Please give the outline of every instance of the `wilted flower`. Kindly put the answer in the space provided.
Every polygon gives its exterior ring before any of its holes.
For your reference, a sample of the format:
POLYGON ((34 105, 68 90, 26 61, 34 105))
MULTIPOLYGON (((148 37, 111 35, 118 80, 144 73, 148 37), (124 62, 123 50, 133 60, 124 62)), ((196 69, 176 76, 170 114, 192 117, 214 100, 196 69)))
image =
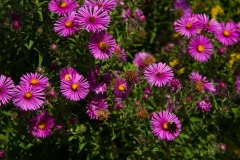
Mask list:
POLYGON ((201 112, 199 111, 204 112, 209 112, 211 107, 211 104, 207 102, 204 100, 197 102, 196 107, 197 105, 197 111, 198 111, 201 112))
POLYGON ((151 65, 151 64, 155 63, 155 58, 150 54, 146 52, 139 52, 135 54, 133 61, 134 65, 140 67, 138 68, 142 68, 142 69, 146 67, 147 66, 151 65))
POLYGON ((108 105, 106 101, 105 102, 105 98, 101 97, 94 97, 96 98, 92 98, 92 100, 87 104, 86 109, 87 107, 87 112, 85 112, 89 115, 90 119, 97 119, 98 113, 100 110, 107 109, 108 107, 108 105))
POLYGON ((205 78, 207 77, 204 77, 197 72, 192 72, 189 76, 190 80, 192 80, 193 81, 195 90, 197 90, 199 92, 203 93, 205 90, 210 92, 214 93, 215 91, 216 90, 214 85, 205 78))

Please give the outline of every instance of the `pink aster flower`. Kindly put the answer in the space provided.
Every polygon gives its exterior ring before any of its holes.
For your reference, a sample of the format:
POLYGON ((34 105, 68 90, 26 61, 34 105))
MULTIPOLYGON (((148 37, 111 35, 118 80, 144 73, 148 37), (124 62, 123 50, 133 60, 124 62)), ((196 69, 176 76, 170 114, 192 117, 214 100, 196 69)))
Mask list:
POLYGON ((5 105, 12 99, 12 96, 14 92, 14 86, 15 88, 13 80, 9 77, 7 77, 4 75, 0 75, 0 106, 5 105))
POLYGON ((219 23, 213 18, 209 21, 209 17, 205 14, 199 14, 197 17, 197 21, 196 23, 198 24, 199 28, 201 28, 209 32, 209 33, 213 33, 216 34, 220 32, 221 32, 221 27, 219 23))
POLYGON ((73 74, 75 75, 72 75, 72 79, 71 79, 67 81, 62 79, 61 81, 60 88, 60 92, 67 98, 74 101, 78 101, 85 98, 89 92, 89 84, 87 80, 81 75, 77 74, 73 74))
POLYGON ((236 82, 235 80, 236 90, 239 94, 240 92, 240 77, 237 77, 236 82))
POLYGON ((142 69, 143 69, 149 65, 155 63, 155 58, 150 54, 146 52, 140 52, 136 53, 132 62, 134 63, 134 65, 142 69))
POLYGON ((238 42, 238 40, 239 36, 236 29, 236 25, 234 23, 228 22, 226 24, 222 23, 220 24, 221 26, 221 30, 220 32, 216 34, 216 38, 224 45, 227 46, 232 45, 238 42))
POLYGON ((82 6, 78 11, 77 17, 77 21, 81 28, 86 30, 89 32, 98 32, 107 29, 110 22, 110 16, 109 16, 107 11, 106 11, 101 8, 89 6, 82 6))
POLYGON ((181 19, 176 21, 174 24, 174 28, 177 33, 179 33, 184 36, 188 38, 190 38, 190 37, 199 33, 199 28, 197 24, 197 19, 193 17, 182 17, 181 19))
POLYGON ((216 90, 214 85, 212 84, 214 83, 208 82, 208 81, 206 77, 204 77, 197 72, 192 72, 189 76, 190 80, 192 80, 194 84, 195 89, 201 93, 204 93, 205 90, 209 92, 210 92, 214 93, 216 90))
POLYGON ((116 97, 125 98, 126 98, 128 90, 127 82, 122 79, 123 78, 118 78, 115 83, 114 86, 114 94, 116 97))
POLYGON ((51 0, 50 2, 49 0, 48 7, 51 12, 53 12, 59 14, 59 15, 64 14, 70 12, 71 12, 77 8, 78 4, 76 0, 51 0))
POLYGON ((196 61, 205 62, 209 59, 210 59, 210 57, 213 52, 213 45, 211 43, 209 38, 205 36, 201 35, 200 36, 194 37, 192 37, 188 45, 188 49, 189 53, 196 61))
POLYGON ((74 11, 72 12, 71 12, 67 14, 64 14, 59 20, 58 19, 54 25, 54 32, 58 33, 60 36, 65 37, 72 35, 78 32, 79 28, 79 26, 76 20, 76 12, 74 11))
POLYGON ((157 113, 153 113, 151 116, 151 120, 150 120, 152 132, 155 136, 157 136, 159 140, 172 140, 178 137, 181 131, 181 125, 180 121, 176 115, 166 110, 164 110, 162 111, 157 113))
POLYGON ((78 73, 74 68, 70 67, 67 67, 63 68, 60 72, 60 79, 63 80, 68 81, 72 79, 72 75, 74 75, 78 73))
POLYGON ((87 104, 86 109, 87 107, 87 112, 85 112, 89 115, 90 119, 97 119, 98 112, 102 110, 104 110, 108 108, 108 105, 106 101, 105 102, 105 98, 98 96, 99 97, 92 98, 92 100, 87 104))
POLYGON ((165 85, 170 82, 173 78, 174 75, 173 72, 172 68, 166 64, 165 63, 159 62, 160 63, 149 65, 151 66, 146 67, 146 69, 144 71, 144 76, 148 83, 150 83, 150 85, 155 85, 153 86, 161 87, 165 85))
POLYGON ((126 62, 127 58, 125 51, 125 50, 120 48, 120 46, 116 45, 115 47, 114 45, 114 50, 113 54, 114 58, 115 58, 120 62, 126 62))
POLYGON ((90 40, 88 46, 89 49, 91 54, 97 59, 104 60, 109 58, 112 54, 114 50, 114 46, 116 45, 115 39, 114 41, 113 36, 104 31, 96 33, 95 33, 91 35, 90 40))
POLYGON ((116 0, 85 0, 85 1, 84 5, 89 6, 95 7, 96 6, 103 9, 108 11, 113 10, 116 5, 116 0))
POLYGON ((44 89, 38 89, 33 86, 23 85, 25 86, 19 85, 15 87, 15 92, 13 95, 13 103, 14 105, 22 110, 26 111, 29 110, 36 110, 40 108, 44 103, 45 96, 44 89))
POLYGON ((211 107, 211 104, 207 102, 204 100, 197 102, 196 107, 197 107, 197 111, 200 112, 200 111, 203 112, 209 112, 211 107))
POLYGON ((41 89, 45 89, 49 83, 48 78, 45 76, 38 73, 28 73, 24 75, 20 78, 20 85, 23 86, 33 86, 37 89, 39 88, 41 89))
POLYGON ((52 131, 52 129, 54 125, 54 119, 50 116, 48 112, 43 111, 42 113, 38 114, 30 119, 30 124, 28 125, 28 129, 31 134, 35 137, 40 138, 44 138, 50 135, 52 131))

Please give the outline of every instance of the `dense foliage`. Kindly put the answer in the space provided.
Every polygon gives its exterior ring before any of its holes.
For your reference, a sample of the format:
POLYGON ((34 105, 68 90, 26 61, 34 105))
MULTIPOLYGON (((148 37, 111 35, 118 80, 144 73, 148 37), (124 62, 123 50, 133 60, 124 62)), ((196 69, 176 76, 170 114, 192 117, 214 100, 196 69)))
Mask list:
POLYGON ((69 0, 0 0, 0 36, 0 104, 0 159, 28 160, 37 159, 104 159, 135 160, 146 159, 150 160, 163 159, 240 159, 240 110, 239 106, 240 80, 240 43, 239 39, 240 31, 240 2, 236 0, 199 1, 169 0, 116 0, 69 0))

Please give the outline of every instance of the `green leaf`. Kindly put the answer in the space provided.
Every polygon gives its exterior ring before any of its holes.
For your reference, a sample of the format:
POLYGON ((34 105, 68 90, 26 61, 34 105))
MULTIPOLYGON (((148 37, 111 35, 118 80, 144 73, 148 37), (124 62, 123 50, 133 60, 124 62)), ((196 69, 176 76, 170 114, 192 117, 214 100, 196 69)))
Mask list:
POLYGON ((39 56, 38 67, 42 67, 41 66, 43 59, 43 58, 39 52, 39 56))
POLYGON ((191 117, 189 118, 191 122, 198 122, 202 121, 202 119, 198 117, 191 117))

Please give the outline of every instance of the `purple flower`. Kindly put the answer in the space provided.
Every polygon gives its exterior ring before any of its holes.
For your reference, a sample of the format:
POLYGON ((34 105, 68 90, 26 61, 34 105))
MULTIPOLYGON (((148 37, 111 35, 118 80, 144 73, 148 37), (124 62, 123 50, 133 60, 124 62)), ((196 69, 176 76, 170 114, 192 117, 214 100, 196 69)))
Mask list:
POLYGON ((175 0, 174 5, 174 10, 175 10, 183 14, 183 16, 190 15, 192 12, 191 6, 184 0, 175 0))
POLYGON ((96 33, 95 33, 91 35, 90 40, 88 46, 89 49, 91 54, 97 59, 104 60, 109 58, 112 54, 114 50, 114 45, 115 47, 116 43, 112 36, 113 35, 111 35, 104 31, 96 33))
POLYGON ((184 36, 188 38, 190 38, 190 37, 199 33, 199 28, 196 22, 197 22, 197 19, 194 17, 182 17, 181 19, 176 21, 174 24, 174 28, 177 33, 179 33, 184 36))
POLYGON ((13 80, 9 77, 4 76, 6 75, 0 75, 0 106, 5 105, 12 99, 12 96, 14 92, 14 88, 15 86, 13 80))
POLYGON ((127 94, 129 90, 128 85, 127 87, 127 82, 122 79, 123 78, 118 78, 115 83, 114 88, 114 94, 116 97, 125 98, 126 98, 127 94))
POLYGON ((110 16, 109 16, 107 11, 106 11, 101 8, 89 6, 82 6, 78 11, 77 17, 77 21, 81 28, 86 30, 89 32, 98 32, 107 29, 110 22, 110 16))
POLYGON ((220 32, 221 32, 221 27, 219 23, 213 18, 209 21, 209 17, 205 14, 200 14, 198 15, 197 16, 197 22, 196 22, 199 27, 200 28, 205 30, 209 32, 209 33, 213 33, 216 34, 220 32))
POLYGON ((181 90, 181 85, 179 80, 177 79, 173 79, 168 83, 168 87, 169 87, 171 92, 175 91, 176 89, 177 91, 181 90))
POLYGON ((143 12, 140 8, 136 8, 133 12, 129 9, 125 10, 124 8, 122 11, 122 17, 124 21, 125 22, 126 22, 130 19, 132 18, 134 19, 138 19, 142 21, 146 20, 145 19, 144 13, 143 12))
POLYGON ((199 111, 204 112, 209 112, 211 107, 211 104, 206 102, 207 101, 204 100, 197 102, 196 107, 197 105, 197 111, 198 111, 201 112, 199 111))
POLYGON ((116 0, 85 0, 85 1, 84 5, 93 7, 97 7, 96 6, 103 9, 108 11, 113 10, 116 5, 116 0))
POLYGON ((90 119, 97 119, 98 112, 100 111, 108 108, 108 105, 106 101, 105 102, 105 98, 98 96, 99 97, 92 98, 92 100, 87 104, 86 109, 87 107, 87 112, 85 112, 89 115, 90 119))
POLYGON ((45 137, 50 135, 52 131, 52 129, 54 125, 54 119, 50 116, 48 112, 43 111, 42 113, 38 114, 30 119, 30 124, 28 125, 28 129, 31 134, 35 137, 40 138, 45 138, 45 137))
POLYGON ((236 90, 239 94, 240 92, 240 77, 237 77, 236 82, 235 80, 236 90))
POLYGON ((76 0, 51 0, 50 2, 49 0, 48 7, 51 12, 53 12, 59 14, 59 15, 64 14, 70 12, 71 12, 77 8, 78 6, 78 4, 76 0))
POLYGON ((72 79, 71 79, 68 81, 67 81, 63 79, 61 81, 60 88, 60 92, 67 98, 74 101, 78 101, 85 98, 87 95, 89 91, 89 84, 88 82, 83 76, 78 74, 74 74, 73 76, 72 74, 72 79))
POLYGON ((227 46, 232 45, 238 42, 239 34, 238 34, 235 26, 237 26, 233 23, 229 22, 226 23, 226 26, 223 22, 219 25, 221 25, 221 30, 220 32, 216 34, 216 38, 224 45, 227 46))
POLYGON ((146 52, 139 52, 137 53, 136 53, 132 62, 134 63, 134 65, 142 69, 143 69, 148 66, 154 63, 155 63, 155 58, 150 54, 146 52))
POLYGON ((54 25, 54 32, 58 33, 60 36, 65 37, 72 35, 78 32, 79 28, 79 26, 76 20, 76 12, 74 11, 72 12, 71 12, 67 14, 64 14, 59 20, 58 19, 54 25))
POLYGON ((216 91, 215 87, 210 81, 209 83, 206 77, 204 77, 197 72, 192 72, 189 76, 190 80, 192 80, 194 84, 194 86, 197 91, 201 93, 204 93, 205 90, 213 93, 216 91))
POLYGON ((202 35, 195 37, 191 38, 191 39, 188 45, 188 49, 189 53, 196 61, 205 62, 209 59, 210 59, 210 57, 213 52, 213 46, 210 42, 210 40, 209 38, 202 35))
POLYGON ((0 152, 0 159, 3 159, 5 156, 5 152, 1 151, 0 152))
POLYGON ((33 86, 37 89, 45 89, 49 83, 48 78, 45 76, 38 73, 28 73, 24 75, 20 78, 20 85, 23 86, 33 86))
POLYGON ((60 79, 63 80, 68 81, 72 79, 72 75, 78 74, 78 72, 72 67, 67 67, 63 68, 60 72, 60 79))
POLYGON ((90 91, 92 91, 96 93, 97 94, 101 93, 102 95, 107 89, 107 85, 105 84, 111 81, 111 78, 109 74, 103 74, 101 77, 99 74, 99 67, 97 66, 96 66, 94 71, 94 69, 90 69, 88 72, 87 79, 89 81, 90 87, 90 91))
POLYGON ((15 92, 13 95, 13 101, 14 105, 22 110, 26 111, 29 110, 36 110, 40 108, 44 103, 45 96, 44 89, 38 89, 32 86, 24 85, 26 86, 19 85, 15 87, 15 92))
POLYGON ((172 80, 174 75, 173 72, 172 68, 166 64, 161 62, 158 62, 160 63, 149 65, 151 66, 146 67, 146 69, 144 71, 144 76, 148 83, 150 83, 150 85, 155 85, 153 86, 161 87, 165 85, 172 80))
POLYGON ((176 115, 166 110, 164 110, 162 111, 157 113, 153 113, 151 116, 151 120, 150 120, 152 132, 155 136, 157 136, 159 140, 172 140, 178 137, 181 131, 181 125, 180 121, 176 115))

